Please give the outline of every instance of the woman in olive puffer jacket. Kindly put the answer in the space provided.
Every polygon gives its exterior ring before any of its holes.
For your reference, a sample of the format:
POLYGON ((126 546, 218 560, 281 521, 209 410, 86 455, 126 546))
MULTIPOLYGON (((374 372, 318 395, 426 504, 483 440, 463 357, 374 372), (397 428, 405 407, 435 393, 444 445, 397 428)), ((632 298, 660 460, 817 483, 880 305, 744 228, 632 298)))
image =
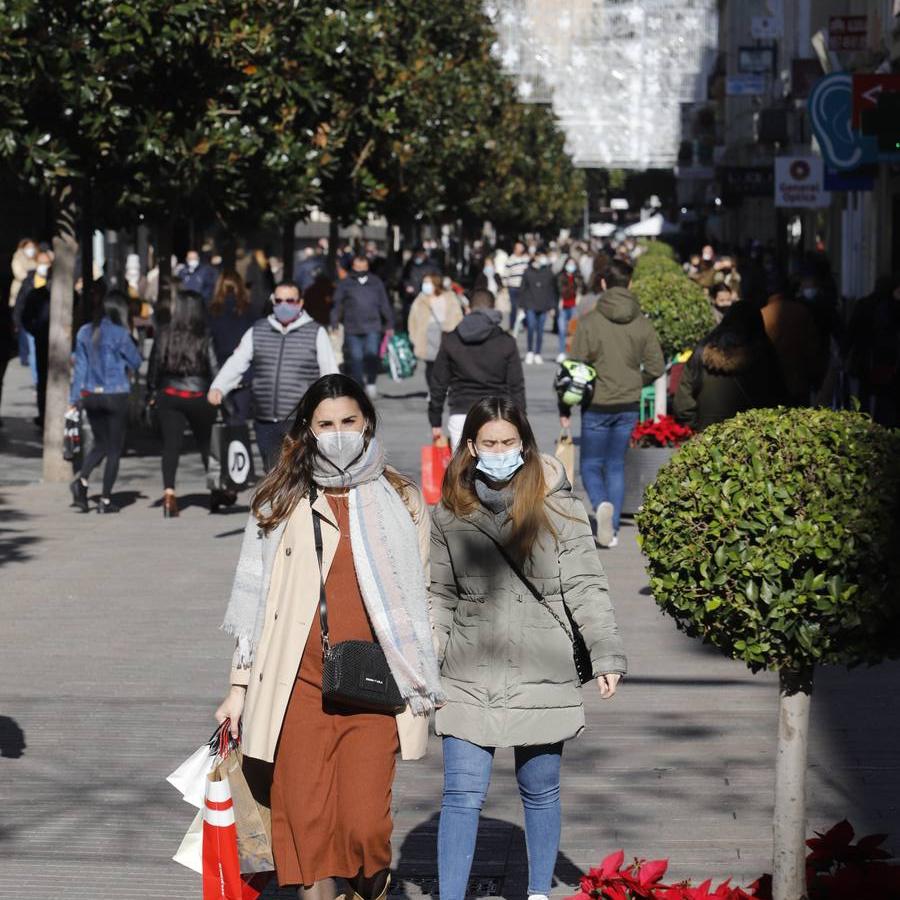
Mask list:
POLYGON ((509 400, 489 396, 469 411, 459 446, 446 473, 441 503, 433 515, 431 558, 432 611, 447 702, 436 714, 436 731, 444 737, 444 787, 438 842, 439 877, 442 900, 463 900, 474 853, 479 815, 487 790, 495 748, 514 747, 518 783, 524 806, 529 865, 529 895, 534 898, 548 895, 560 839, 559 779, 562 744, 584 728, 584 712, 566 608, 576 622, 590 653, 592 671, 604 698, 611 698, 627 666, 602 567, 584 506, 574 496, 560 463, 540 454, 526 416, 509 400))

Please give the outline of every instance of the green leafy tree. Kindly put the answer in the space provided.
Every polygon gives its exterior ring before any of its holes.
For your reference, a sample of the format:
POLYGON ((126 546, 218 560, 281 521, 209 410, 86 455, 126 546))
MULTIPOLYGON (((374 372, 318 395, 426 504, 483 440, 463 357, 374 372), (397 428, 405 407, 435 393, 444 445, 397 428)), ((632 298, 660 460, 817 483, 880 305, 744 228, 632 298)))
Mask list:
POLYGON ((683 446, 647 490, 637 520, 653 597, 679 627, 754 670, 770 669, 780 673, 780 702, 775 787, 774 900, 801 900, 805 895, 805 781, 810 700, 815 666, 873 664, 900 654, 900 605, 895 588, 900 574, 900 525, 896 514, 900 501, 900 435, 881 428, 859 413, 781 409, 751 411, 709 428, 683 446))
POLYGON ((671 270, 672 262, 664 257, 652 257, 642 264, 651 270, 648 274, 636 273, 633 289, 643 311, 653 322, 667 359, 671 359, 683 351, 691 349, 714 325, 709 299, 705 291, 676 268, 671 270))

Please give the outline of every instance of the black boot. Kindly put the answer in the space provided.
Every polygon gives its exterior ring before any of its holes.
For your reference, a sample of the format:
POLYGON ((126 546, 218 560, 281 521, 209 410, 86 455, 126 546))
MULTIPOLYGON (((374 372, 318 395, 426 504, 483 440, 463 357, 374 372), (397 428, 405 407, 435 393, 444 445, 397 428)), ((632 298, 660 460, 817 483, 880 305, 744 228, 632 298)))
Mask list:
POLYGON ((70 483, 70 488, 73 498, 73 505, 77 507, 83 512, 88 512, 89 508, 87 491, 87 487, 83 482, 80 477, 78 477, 70 483))
POLYGON ((110 498, 100 498, 97 509, 98 513, 105 514, 120 513, 120 508, 110 500, 110 498))

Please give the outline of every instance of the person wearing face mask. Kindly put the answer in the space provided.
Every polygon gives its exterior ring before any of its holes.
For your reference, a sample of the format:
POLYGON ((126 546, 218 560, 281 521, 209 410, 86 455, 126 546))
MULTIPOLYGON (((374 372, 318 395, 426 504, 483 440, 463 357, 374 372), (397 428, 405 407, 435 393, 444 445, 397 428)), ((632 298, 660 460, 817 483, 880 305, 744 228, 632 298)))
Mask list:
POLYGON ((527 269, 523 277, 519 297, 520 307, 525 310, 527 331, 527 351, 525 360, 526 364, 541 364, 543 360, 541 354, 543 337, 547 315, 550 311, 556 309, 559 301, 559 293, 557 280, 550 266, 550 261, 546 252, 540 252, 536 258, 533 265, 527 269))
POLYGON ((277 286, 274 293, 272 314, 257 321, 244 332, 239 344, 225 362, 209 389, 208 402, 217 407, 232 392, 238 389, 252 364, 253 374, 250 389, 253 403, 256 438, 265 470, 270 470, 279 456, 281 443, 291 424, 291 415, 311 384, 321 377, 338 371, 333 349, 326 330, 311 318, 303 309, 303 300, 296 283, 286 281, 277 286))
POLYGON ((371 400, 377 398, 377 378, 381 366, 380 349, 382 333, 393 334, 394 315, 384 284, 379 277, 370 272, 369 258, 361 254, 353 257, 349 275, 339 283, 335 291, 331 313, 331 328, 336 329, 339 323, 343 322, 345 335, 346 351, 345 357, 349 364, 349 374, 363 386, 371 400))
POLYGON ((512 254, 507 258, 505 268, 505 285, 509 293, 510 307, 509 330, 515 333, 518 327, 519 298, 522 281, 525 272, 530 264, 531 258, 526 251, 523 241, 517 240, 514 245, 512 254))
POLYGON ((217 722, 229 721, 233 736, 241 732, 245 766, 269 763, 273 857, 279 885, 295 885, 302 900, 332 900, 339 896, 381 900, 387 895, 391 860, 391 798, 397 752, 406 760, 423 757, 427 745, 429 713, 444 700, 432 635, 426 574, 430 537, 430 517, 419 487, 388 466, 376 429, 375 409, 360 385, 345 375, 328 375, 311 386, 300 403, 275 466, 256 491, 223 627, 235 640, 229 693, 216 712, 217 722), (331 647, 348 640, 379 644, 402 699, 400 712, 368 711, 350 700, 339 704, 323 696, 323 637, 331 647), (327 616, 319 612, 323 598, 327 616))
POLYGON ((207 303, 211 301, 214 293, 217 279, 217 274, 214 267, 203 262, 198 251, 192 249, 187 252, 184 265, 178 272, 182 288, 187 291, 192 291, 200 294, 207 303))
POLYGON ((15 312, 18 298, 26 281, 31 279, 32 274, 36 268, 37 246, 33 240, 27 238, 20 241, 12 258, 11 267, 13 277, 10 289, 9 299, 10 315, 17 335, 18 355, 22 366, 29 366, 29 360, 33 357, 33 341, 25 330, 18 327, 15 312))
POLYGON ((422 281, 422 291, 411 307, 408 322, 408 332, 416 357, 425 362, 425 376, 430 394, 433 388, 432 381, 434 362, 437 356, 444 333, 451 332, 459 325, 463 318, 462 308, 452 290, 444 290, 441 275, 429 275, 422 281))
POLYGON ((720 282, 713 285, 709 290, 711 309, 714 321, 716 325, 720 324, 725 315, 735 302, 735 298, 731 290, 725 282, 720 282))
POLYGON ((576 261, 572 257, 568 257, 558 277, 559 307, 557 323, 559 346, 559 351, 556 361, 561 362, 566 359, 569 324, 575 316, 579 297, 584 291, 584 283, 576 261))
POLYGON ((584 689, 599 690, 602 698, 611 699, 628 667, 603 571, 585 509, 573 493, 561 463, 539 452, 530 424, 522 411, 503 397, 485 397, 471 408, 444 480, 441 503, 433 512, 430 595, 446 702, 436 713, 435 730, 443 739, 444 786, 438 834, 438 866, 442 900, 464 900, 475 849, 479 815, 486 796, 495 751, 512 748, 524 811, 528 862, 528 894, 531 900, 548 897, 559 847, 561 826, 560 773, 563 744, 580 733, 585 724, 581 682, 573 659, 573 620, 584 639, 590 656, 591 679, 584 689))
POLYGON ((402 276, 403 320, 406 321, 412 304, 417 296, 421 293, 422 283, 427 275, 440 275, 438 267, 431 261, 425 247, 417 244, 411 257, 404 268, 402 276))

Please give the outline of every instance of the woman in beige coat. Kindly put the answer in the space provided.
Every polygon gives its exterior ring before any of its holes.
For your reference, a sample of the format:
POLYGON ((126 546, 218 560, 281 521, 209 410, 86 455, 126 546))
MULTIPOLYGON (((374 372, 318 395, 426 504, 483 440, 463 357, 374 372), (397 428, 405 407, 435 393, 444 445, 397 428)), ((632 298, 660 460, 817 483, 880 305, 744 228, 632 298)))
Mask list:
POLYGON ((463 316, 462 308, 456 294, 451 290, 444 290, 441 275, 426 275, 423 280, 421 292, 412 304, 408 320, 408 331, 416 357, 425 362, 425 376, 430 393, 433 364, 438 352, 443 334, 453 331, 462 320, 463 316))
POLYGON ((338 879, 365 900, 385 896, 389 881, 392 783, 397 749, 405 759, 424 755, 429 712, 443 700, 429 617, 425 568, 431 523, 420 491, 385 464, 383 448, 375 434, 375 410, 359 384, 344 375, 327 375, 312 385, 303 398, 277 464, 256 492, 223 628, 236 638, 230 692, 215 714, 219 723, 228 719, 234 736, 241 721, 244 756, 273 763, 271 794, 273 856, 280 885, 292 884, 320 899, 338 896, 338 879), (347 641, 378 643, 407 708, 399 713, 323 698, 323 661, 326 648, 347 641), (319 610, 323 583, 327 618, 319 610))

